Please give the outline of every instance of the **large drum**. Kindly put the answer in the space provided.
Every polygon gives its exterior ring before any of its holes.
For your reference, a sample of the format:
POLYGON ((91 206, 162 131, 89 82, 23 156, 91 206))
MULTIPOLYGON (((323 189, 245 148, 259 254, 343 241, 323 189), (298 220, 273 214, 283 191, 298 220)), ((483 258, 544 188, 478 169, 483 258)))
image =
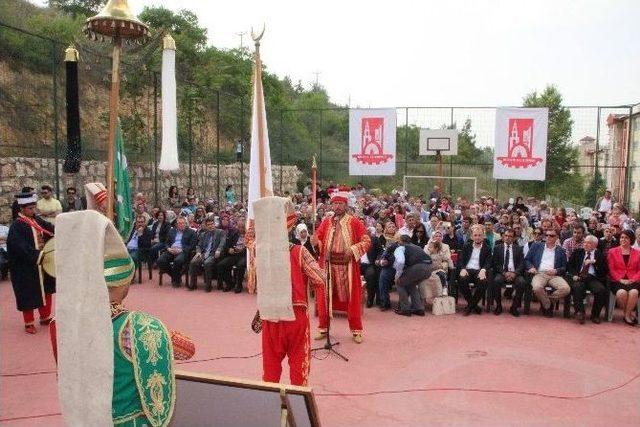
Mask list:
POLYGON ((42 250, 41 265, 44 271, 50 276, 55 278, 55 257, 54 238, 50 238, 44 246, 42 250))

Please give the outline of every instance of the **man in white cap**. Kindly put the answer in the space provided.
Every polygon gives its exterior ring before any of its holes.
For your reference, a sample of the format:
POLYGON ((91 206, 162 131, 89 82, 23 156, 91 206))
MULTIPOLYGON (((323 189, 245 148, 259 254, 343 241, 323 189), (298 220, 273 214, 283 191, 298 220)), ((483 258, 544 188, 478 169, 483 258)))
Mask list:
POLYGON ((51 319, 52 294, 55 293, 55 279, 44 271, 41 265, 44 244, 54 236, 54 225, 36 216, 37 195, 30 193, 22 193, 15 196, 20 209, 17 220, 11 225, 7 238, 7 254, 12 283, 18 310, 22 312, 25 326, 25 332, 32 334, 36 333, 34 314, 34 309, 38 309, 40 317, 40 324, 47 325, 51 319))

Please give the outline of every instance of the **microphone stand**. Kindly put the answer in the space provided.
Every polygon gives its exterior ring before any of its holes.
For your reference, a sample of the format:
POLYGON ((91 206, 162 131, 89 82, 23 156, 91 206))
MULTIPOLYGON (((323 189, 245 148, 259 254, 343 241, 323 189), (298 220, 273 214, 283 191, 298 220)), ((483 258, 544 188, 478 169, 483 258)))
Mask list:
MULTIPOLYGON (((330 334, 331 326, 331 317, 329 300, 330 296, 329 292, 332 292, 332 283, 331 268, 330 255, 325 260, 325 266, 327 277, 325 288, 325 307, 327 315, 327 320, 326 343, 321 347, 312 348, 311 351, 328 350, 330 354, 334 354, 346 362, 349 362, 348 358, 333 348, 341 343, 337 342, 331 342, 330 334)), ((334 231, 326 251, 330 254, 330 251, 333 245, 333 241, 335 237, 335 229, 334 231)))

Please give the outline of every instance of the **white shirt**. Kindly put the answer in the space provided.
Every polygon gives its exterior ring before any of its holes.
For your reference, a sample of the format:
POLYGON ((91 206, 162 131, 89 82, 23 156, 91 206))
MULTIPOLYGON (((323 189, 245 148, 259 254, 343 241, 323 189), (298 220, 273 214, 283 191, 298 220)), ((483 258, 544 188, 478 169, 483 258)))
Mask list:
POLYGON ((366 253, 360 258, 360 262, 364 264, 371 264, 368 257, 366 253))
POLYGON ((513 272, 515 271, 513 250, 513 245, 504 245, 504 249, 503 258, 507 256, 506 255, 507 248, 509 248, 509 249, 510 256, 509 254, 508 270, 509 272, 513 272))
MULTIPOLYGON (((591 251, 586 253, 584 261, 589 260, 587 259, 595 260, 595 256, 594 251, 591 251)), ((594 266, 592 263, 589 267, 588 272, 588 274, 595 276, 595 271, 594 266)))
POLYGON ((1 236, 5 239, 5 243, 0 243, 0 248, 5 250, 6 251, 7 250, 6 239, 8 237, 9 227, 8 227, 4 225, 0 225, 0 236, 1 236))
POLYGON ((482 246, 476 247, 474 243, 472 253, 468 262, 465 269, 479 270, 481 269, 480 264, 480 254, 482 246))
POLYGON ((612 205, 612 199, 607 199, 603 197, 600 202, 598 209, 599 212, 607 212, 611 211, 612 205))
POLYGON ((544 271, 551 270, 555 268, 555 247, 549 249, 545 244, 541 261, 539 266, 538 271, 544 271))
POLYGON ((394 258, 395 258, 393 267, 396 271, 396 278, 400 277, 403 272, 405 263, 405 248, 403 245, 399 245, 394 251, 394 258))
POLYGON ((410 237, 413 237, 413 229, 410 229, 405 225, 399 229, 397 235, 399 236, 406 235, 410 237))

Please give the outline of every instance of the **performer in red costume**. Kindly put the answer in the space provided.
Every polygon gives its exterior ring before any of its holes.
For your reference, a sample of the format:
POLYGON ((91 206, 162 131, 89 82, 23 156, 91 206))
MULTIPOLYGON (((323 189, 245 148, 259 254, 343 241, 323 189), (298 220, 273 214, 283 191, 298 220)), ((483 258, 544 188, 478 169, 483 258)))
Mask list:
POLYGON ((360 274, 359 260, 367 252, 371 245, 371 240, 362 221, 346 212, 349 194, 341 191, 332 193, 331 199, 332 207, 334 213, 333 217, 324 218, 312 239, 313 244, 319 247, 319 264, 322 269, 329 263, 329 279, 331 291, 329 297, 329 312, 325 309, 326 305, 324 288, 320 289, 317 295, 316 302, 320 319, 319 332, 315 339, 320 340, 326 338, 328 320, 328 316, 332 314, 333 310, 346 311, 353 338, 356 343, 361 343, 363 330, 361 315, 362 286, 360 274))
POLYGON ((22 193, 16 196, 20 211, 17 219, 10 227, 7 239, 7 252, 12 283, 18 310, 22 311, 25 327, 25 332, 32 334, 36 333, 34 309, 38 309, 41 325, 48 325, 51 320, 52 296, 55 291, 56 280, 46 272, 41 264, 44 253, 43 249, 46 242, 54 237, 54 226, 35 214, 36 208, 37 196, 30 193, 22 193))
MULTIPOLYGON (((280 382, 282 369, 281 365, 284 357, 288 357, 291 385, 307 386, 310 367, 310 326, 308 312, 308 283, 312 285, 317 291, 325 286, 326 276, 307 249, 303 246, 289 243, 289 251, 291 286, 291 298, 295 319, 274 321, 262 320, 263 379, 268 382, 280 382)), ((285 202, 287 229, 290 233, 296 224, 296 216, 290 201, 285 202)), ((267 293, 269 288, 261 285, 259 293, 267 293)))

